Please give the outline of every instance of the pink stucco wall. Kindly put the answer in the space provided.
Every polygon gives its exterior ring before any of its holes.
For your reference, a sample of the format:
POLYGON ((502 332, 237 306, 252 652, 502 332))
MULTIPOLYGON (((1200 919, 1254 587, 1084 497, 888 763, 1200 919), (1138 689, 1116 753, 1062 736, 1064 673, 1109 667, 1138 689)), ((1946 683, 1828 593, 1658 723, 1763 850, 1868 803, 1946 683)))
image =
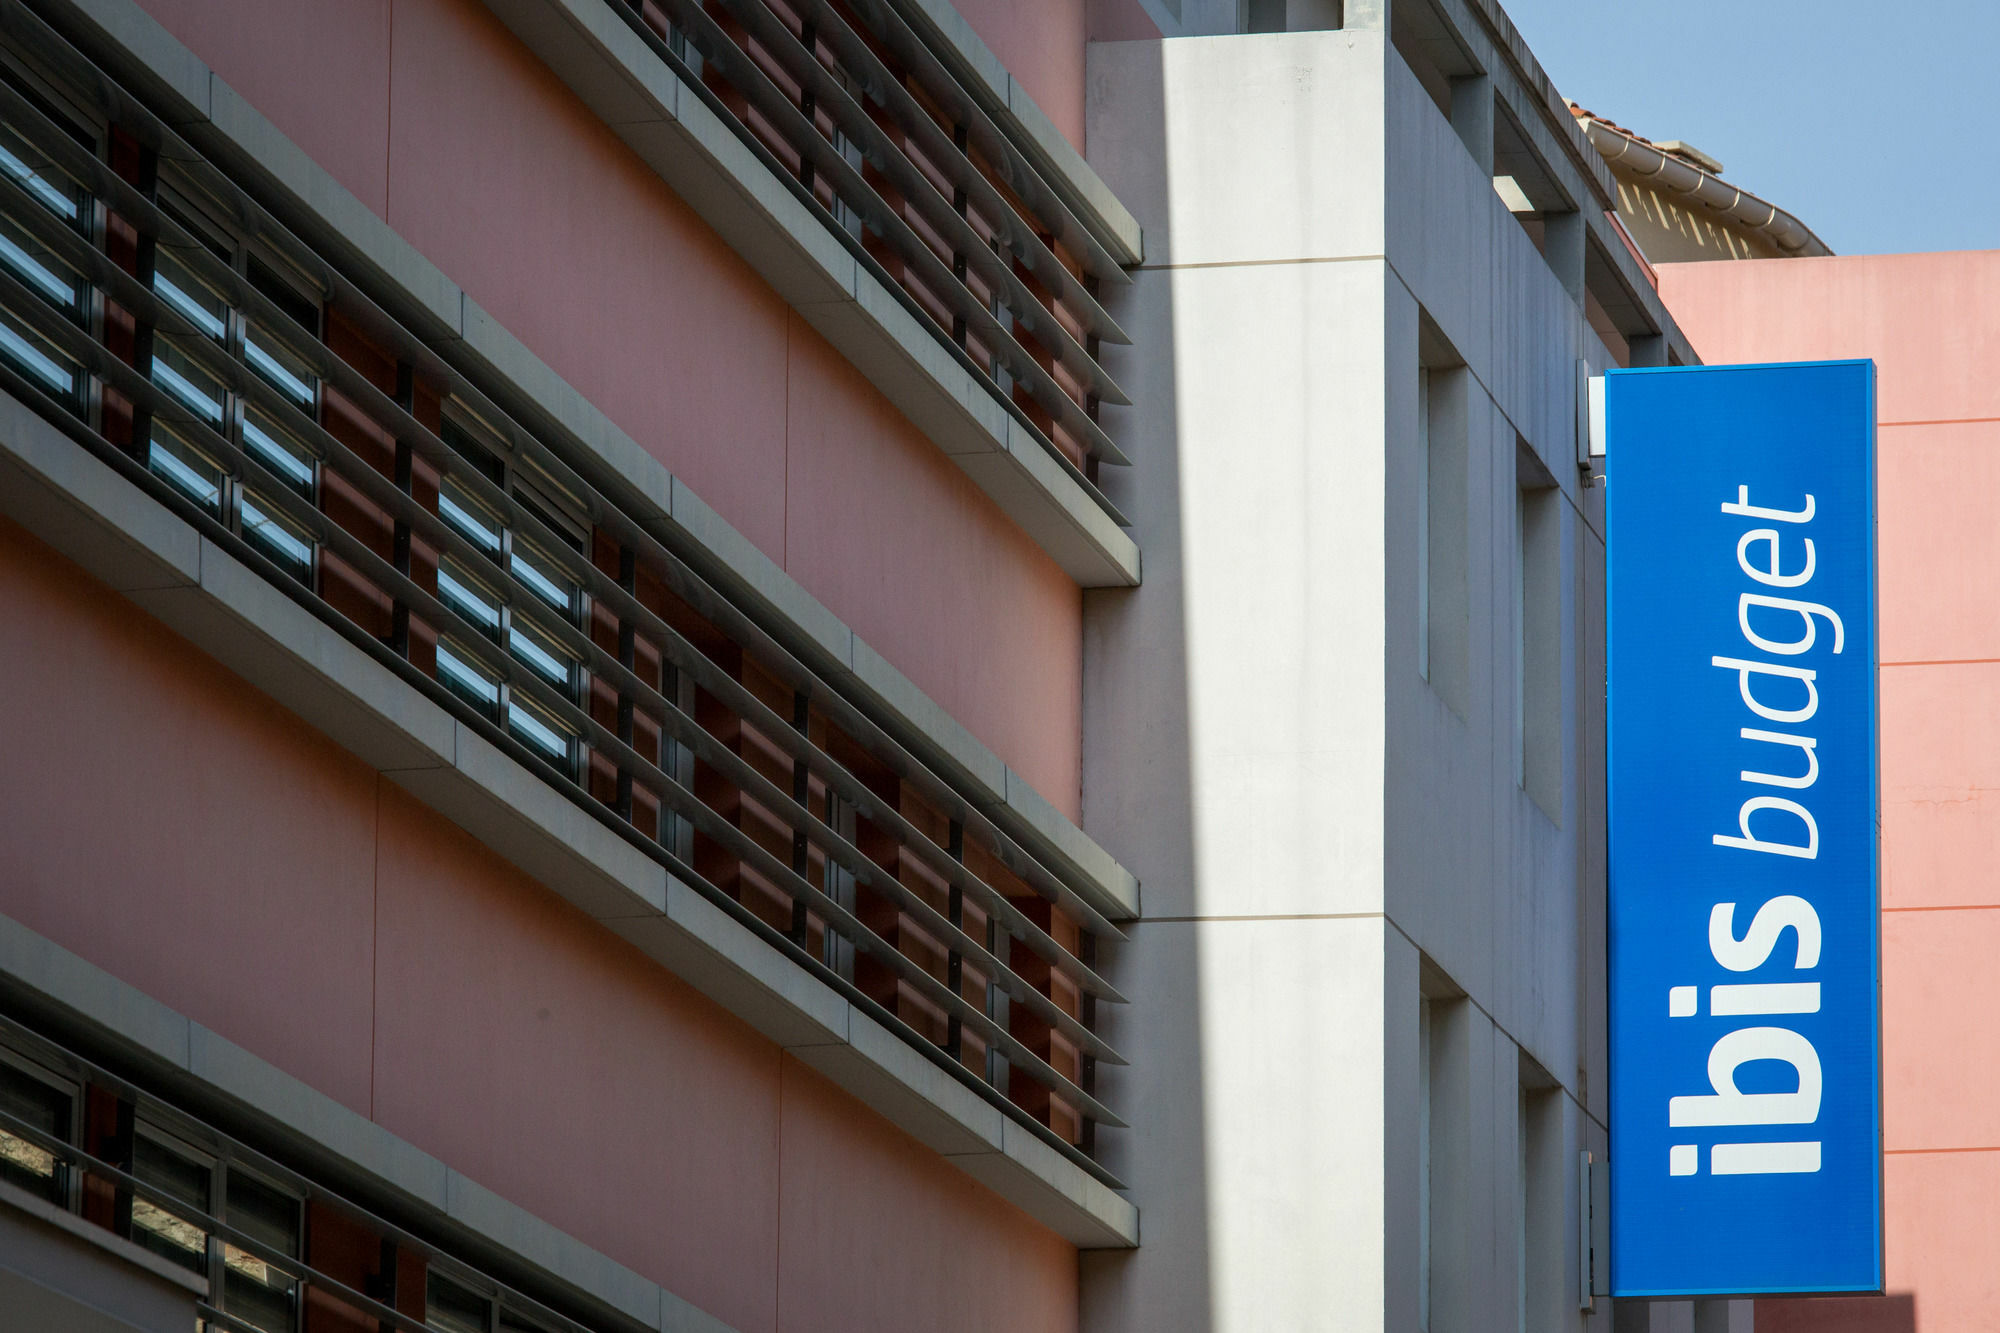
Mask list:
POLYGON ((2000 985, 1991 961, 2000 951, 2000 890, 1992 873, 2000 852, 2000 547, 2000 296, 2000 252, 1959 253, 1661 266, 1661 294, 1702 358, 1712 364, 1871 356, 1878 366, 1878 480, 1882 847, 1882 958, 1888 1299, 1758 1303, 1758 1333, 1953 1333, 2000 1328, 2000 1121, 2000 985))
MULTIPOLYGON (((780 299, 476 0, 141 0, 165 26, 539 355, 1072 818, 1079 815, 1081 600, 1075 585, 915 429, 790 312, 780 299)), ((1073 138, 1081 138, 1085 0, 968 4, 974 23, 1073 138)))
POLYGON ((0 754, 0 910, 395 1132, 474 1179, 747 1332, 1074 1328, 1075 1250, 769 1043, 12 524, 0 519, 0 754))

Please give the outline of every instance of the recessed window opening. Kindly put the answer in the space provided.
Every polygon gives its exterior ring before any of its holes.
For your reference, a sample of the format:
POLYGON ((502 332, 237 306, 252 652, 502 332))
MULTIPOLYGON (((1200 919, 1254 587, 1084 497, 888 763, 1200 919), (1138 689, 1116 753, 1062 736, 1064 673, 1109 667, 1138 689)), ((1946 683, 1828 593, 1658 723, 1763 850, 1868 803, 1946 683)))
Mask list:
POLYGON ((1527 443, 1517 438, 1515 528, 1513 574, 1516 782, 1555 824, 1563 823, 1563 669, 1562 550, 1565 502, 1547 469, 1527 443))
POLYGON ((1460 358, 1428 314, 1420 311, 1417 355, 1415 512, 1417 660, 1419 674, 1448 706, 1463 717, 1468 702, 1470 650, 1469 523, 1469 428, 1475 386, 1460 358))
MULTIPOLYGON (((67 1143, 74 1140, 78 1088, 72 1083, 25 1060, 0 1053, 0 1110, 33 1130, 67 1143)), ((54 1203, 64 1204, 69 1186, 67 1170, 52 1153, 0 1121, 0 1180, 54 1203)))
POLYGON ((0 306, 0 354, 45 392, 73 410, 79 401, 80 370, 69 357, 34 330, 30 322, 0 306))
POLYGON ((476 663, 478 659, 472 652, 448 639, 440 639, 436 651, 438 678, 454 693, 488 716, 497 718, 500 699, 500 683, 476 663))
MULTIPOLYGON (((188 1205, 192 1211, 207 1212, 211 1205, 214 1160, 167 1138, 149 1125, 135 1132, 132 1174, 139 1180, 188 1205)), ((205 1273, 208 1261, 208 1234, 170 1209, 142 1197, 135 1197, 132 1206, 132 1239, 142 1247, 180 1267, 199 1274, 205 1273)))
POLYGON ((0 215, 0 261, 39 295, 64 313, 77 317, 83 313, 82 299, 86 286, 79 275, 48 246, 33 235, 30 229, 9 216, 0 215))

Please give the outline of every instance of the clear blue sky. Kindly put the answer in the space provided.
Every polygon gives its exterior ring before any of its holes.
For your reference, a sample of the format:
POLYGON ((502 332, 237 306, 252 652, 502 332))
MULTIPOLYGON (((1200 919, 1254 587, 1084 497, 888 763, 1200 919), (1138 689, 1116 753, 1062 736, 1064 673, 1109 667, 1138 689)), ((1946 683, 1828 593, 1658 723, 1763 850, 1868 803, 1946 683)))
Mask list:
POLYGON ((1725 178, 1795 214, 1841 254, 2000 248, 2000 0, 1500 0, 1563 95, 1648 138, 1685 140, 1725 164, 1725 178))

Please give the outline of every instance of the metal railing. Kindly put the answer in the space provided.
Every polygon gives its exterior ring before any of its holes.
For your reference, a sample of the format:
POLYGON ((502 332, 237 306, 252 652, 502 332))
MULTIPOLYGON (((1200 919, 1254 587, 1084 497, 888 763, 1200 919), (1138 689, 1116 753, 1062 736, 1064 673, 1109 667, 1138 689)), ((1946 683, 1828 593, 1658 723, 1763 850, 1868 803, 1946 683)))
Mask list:
POLYGON ((824 220, 833 232, 1011 412, 1114 518, 1125 520, 1094 485, 1099 465, 1130 462, 1098 421, 1100 405, 1130 403, 1099 361, 1099 344, 1131 341, 1098 300, 1099 286, 1130 281, 1086 225, 887 0, 606 0, 824 220))
MULTIPOLYGON (((1092 967, 1095 940, 1120 935, 1051 862, 982 813, 975 797, 926 767, 859 703, 780 644, 785 631, 739 606, 564 460, 561 449, 501 410, 473 378, 450 365, 121 89, 95 143, 28 90, 0 79, 0 120, 13 147, 0 160, 0 382, 328 622, 1078 1164, 1109 1181, 1094 1159, 1094 1127, 1124 1123, 1092 1093, 1095 1063, 1121 1059, 1095 1032, 1095 1005, 1123 999, 1092 967), (256 265, 283 268, 321 310, 327 337, 316 337, 256 265), (190 218, 226 218, 234 249, 190 218)), ((17 54, 92 94, 118 85, 7 0, 17 54)))

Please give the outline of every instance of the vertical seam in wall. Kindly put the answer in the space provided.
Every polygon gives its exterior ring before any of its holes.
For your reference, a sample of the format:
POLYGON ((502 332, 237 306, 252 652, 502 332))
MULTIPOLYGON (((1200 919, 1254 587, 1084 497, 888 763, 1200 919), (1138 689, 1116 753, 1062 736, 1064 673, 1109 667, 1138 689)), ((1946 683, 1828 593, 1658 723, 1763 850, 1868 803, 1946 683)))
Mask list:
POLYGON ((781 1047, 777 1054, 778 1070, 776 1131, 776 1193, 774 1201, 773 1275, 774 1285, 772 1328, 783 1329, 782 1295, 784 1288, 782 1242, 783 1229, 782 1216, 785 1164, 783 1148, 783 1131, 787 1068, 785 1051, 781 1047))
POLYGON ((375 1081, 378 1064, 377 1039, 377 1018, 379 1007, 379 957, 381 944, 379 920, 379 895, 381 840, 381 801, 383 777, 379 772, 376 776, 372 844, 370 967, 371 981, 369 998, 370 1038, 368 1051, 369 1091, 369 1119, 375 1120, 375 1081))
POLYGON ((791 362, 797 312, 787 306, 786 342, 783 379, 784 397, 782 424, 782 447, 783 465, 781 493, 780 567, 789 570, 789 514, 791 437, 790 426, 791 362))
POLYGON ((393 69, 395 42, 394 35, 394 17, 396 0, 388 0, 388 38, 385 65, 385 132, 383 166, 384 178, 382 220, 387 223, 390 217, 390 205, 391 165, 393 153, 393 69))

